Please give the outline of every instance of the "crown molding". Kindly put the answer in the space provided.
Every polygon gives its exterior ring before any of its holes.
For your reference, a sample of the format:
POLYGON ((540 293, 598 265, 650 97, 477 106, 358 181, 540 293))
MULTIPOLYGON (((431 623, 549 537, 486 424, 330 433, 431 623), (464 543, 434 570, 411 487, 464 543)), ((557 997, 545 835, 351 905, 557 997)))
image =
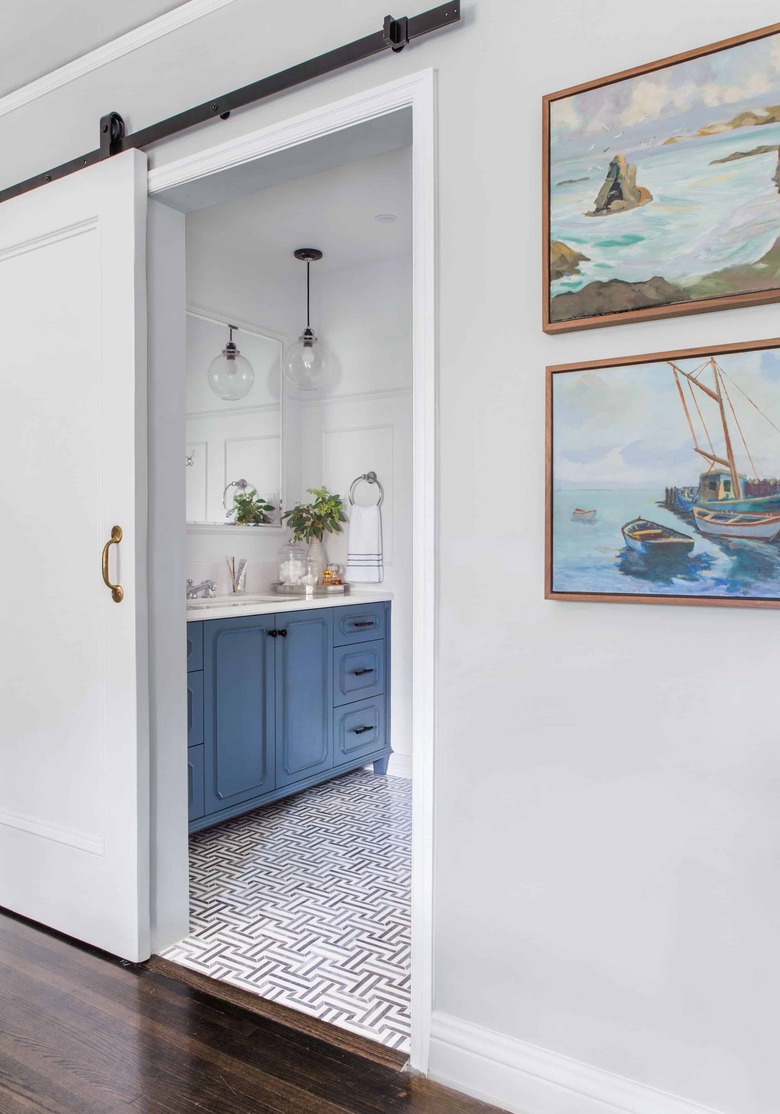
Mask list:
POLYGON ((189 0, 178 7, 87 53, 0 98, 0 117, 10 113, 104 66, 234 2, 234 0, 189 0))

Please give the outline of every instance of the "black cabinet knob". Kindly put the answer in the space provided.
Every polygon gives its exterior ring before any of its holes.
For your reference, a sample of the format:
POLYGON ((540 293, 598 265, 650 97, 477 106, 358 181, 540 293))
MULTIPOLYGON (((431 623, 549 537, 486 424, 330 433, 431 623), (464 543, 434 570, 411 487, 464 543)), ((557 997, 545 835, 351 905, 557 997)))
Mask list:
POLYGON ((287 629, 282 629, 277 632, 277 633, 279 637, 287 637, 287 629))
POLYGON ((277 637, 278 633, 275 629, 267 631, 268 637, 275 638, 277 637))

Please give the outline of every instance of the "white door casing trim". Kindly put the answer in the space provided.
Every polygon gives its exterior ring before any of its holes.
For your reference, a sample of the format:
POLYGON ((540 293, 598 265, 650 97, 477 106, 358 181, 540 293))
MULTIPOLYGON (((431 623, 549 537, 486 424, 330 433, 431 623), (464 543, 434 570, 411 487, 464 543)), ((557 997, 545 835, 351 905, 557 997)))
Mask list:
POLYGON ((435 283, 436 279, 436 92, 435 71, 427 69, 231 140, 149 171, 149 195, 164 204, 168 190, 405 108, 411 108, 413 120, 413 237, 412 260, 413 318, 413 466, 415 498, 413 513, 413 656, 414 660, 413 727, 412 945, 411 1068, 424 1074, 428 1070, 433 988, 434 771, 436 715, 435 668, 436 622, 436 564, 437 534, 435 465, 437 416, 435 283))
POLYGON ((16 110, 110 63, 234 2, 234 0, 189 0, 171 11, 145 23, 99 47, 16 89, 0 98, 0 117, 16 110))
POLYGON ((430 1078, 516 1114, 598 1114, 719 1114, 715 1110, 545 1049, 529 1044, 437 1011, 432 1016, 430 1067, 430 1078))

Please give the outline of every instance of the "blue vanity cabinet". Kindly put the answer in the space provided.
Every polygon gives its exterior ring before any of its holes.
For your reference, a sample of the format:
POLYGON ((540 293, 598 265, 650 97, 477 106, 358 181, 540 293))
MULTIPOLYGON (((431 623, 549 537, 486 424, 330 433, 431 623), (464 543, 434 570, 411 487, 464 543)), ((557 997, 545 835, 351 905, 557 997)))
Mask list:
POLYGON ((386 721, 387 723, 385 695, 337 707, 334 712, 334 724, 335 766, 340 765, 385 749, 387 744, 386 721))
POLYGON ((188 624, 189 700, 189 769, 190 831, 200 830, 372 762, 377 773, 384 773, 391 753, 389 715, 390 603, 382 602, 281 611, 273 614, 205 620, 188 624))
POLYGON ((203 670, 203 622, 192 622, 187 624, 187 668, 188 672, 203 670))
POLYGON ((188 747, 188 814, 190 823, 204 816, 204 746, 188 747))
POLYGON ((334 653, 334 693, 333 702, 336 706, 357 700, 382 694, 385 690, 385 644, 383 639, 351 645, 336 647, 334 653))
POLYGON ((204 680, 204 802, 206 816, 263 796, 275 788, 275 631, 274 615, 217 619, 205 622, 203 640, 204 680))
POLYGON ((333 613, 330 609, 283 613, 276 615, 276 787, 286 786, 329 770, 333 765, 332 724, 331 710, 333 613))
POLYGON ((202 745, 204 741, 204 695, 203 674, 201 670, 188 673, 187 682, 188 747, 202 745))

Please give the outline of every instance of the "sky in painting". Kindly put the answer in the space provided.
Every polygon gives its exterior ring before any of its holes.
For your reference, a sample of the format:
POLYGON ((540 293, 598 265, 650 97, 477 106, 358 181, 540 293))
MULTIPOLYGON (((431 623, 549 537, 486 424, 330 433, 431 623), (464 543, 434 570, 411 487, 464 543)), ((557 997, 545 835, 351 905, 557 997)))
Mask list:
MULTIPOLYGON (((694 484, 708 464, 693 451, 691 434, 668 362, 553 374, 553 483, 555 488, 657 488, 662 495, 664 487, 694 484)), ((780 348, 763 351, 717 355, 716 360, 728 377, 725 383, 753 463, 749 459, 730 408, 726 406, 738 470, 744 474, 761 478, 780 477, 780 348)), ((710 449, 701 421, 707 425, 716 455, 724 456, 725 446, 716 403, 694 388, 699 405, 701 420, 688 390, 687 399, 700 447, 710 449)), ((689 374, 704 363, 704 358, 674 361, 689 374)), ((712 374, 707 368, 700 379, 711 387, 712 374)))
POLYGON ((551 104, 551 138, 561 155, 589 149, 592 143, 599 150, 599 138, 620 139, 619 149, 630 150, 633 144, 661 143, 675 135, 683 135, 708 124, 724 122, 746 107, 759 108, 780 102, 780 35, 775 35, 556 101, 551 104))

